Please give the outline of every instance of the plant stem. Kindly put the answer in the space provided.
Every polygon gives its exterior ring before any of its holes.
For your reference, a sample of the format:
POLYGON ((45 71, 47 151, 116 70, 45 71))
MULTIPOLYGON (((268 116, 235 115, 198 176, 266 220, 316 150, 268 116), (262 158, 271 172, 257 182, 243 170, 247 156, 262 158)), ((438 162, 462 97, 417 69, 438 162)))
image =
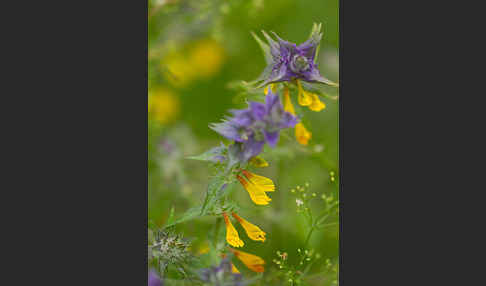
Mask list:
POLYGON ((312 235, 315 228, 313 227, 312 227, 307 236, 306 241, 305 239, 304 249, 306 249, 310 239, 311 235, 312 235))

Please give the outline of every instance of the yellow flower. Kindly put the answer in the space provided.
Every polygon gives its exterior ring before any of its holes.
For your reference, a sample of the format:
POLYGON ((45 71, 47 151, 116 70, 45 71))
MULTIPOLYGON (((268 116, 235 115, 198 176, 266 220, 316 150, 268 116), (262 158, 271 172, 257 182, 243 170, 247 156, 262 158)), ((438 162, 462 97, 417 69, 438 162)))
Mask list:
POLYGON ((189 64, 191 69, 194 69, 200 77, 209 77, 215 74, 220 70, 223 63, 224 55, 224 51, 222 46, 217 42, 213 40, 209 39, 205 39, 197 42, 192 50, 191 54, 189 58, 190 63, 189 64))
POLYGON ((275 186, 272 180, 268 178, 261 176, 257 175, 246 170, 242 170, 242 172, 247 179, 252 183, 260 187, 266 192, 271 192, 275 191, 275 186))
POLYGON ((307 130, 302 123, 297 123, 295 127, 295 135, 298 142, 303 145, 307 145, 312 136, 312 133, 307 130))
POLYGON ((261 230, 258 226, 254 225, 242 218, 237 215, 236 213, 232 212, 232 216, 238 221, 245 230, 249 238, 255 241, 260 241, 264 242, 266 233, 261 230))
POLYGON ((284 96, 284 110, 290 113, 295 116, 296 115, 293 104, 292 103, 290 97, 290 92, 288 87, 286 86, 285 85, 283 94, 284 96))
POLYGON ((242 171, 243 175, 245 176, 247 180, 237 174, 237 178, 243 186, 248 192, 253 202, 258 205, 266 205, 272 200, 266 195, 265 191, 266 192, 274 191, 274 187, 273 183, 270 179, 256 175, 246 171, 242 171), (267 181, 260 179, 261 177, 269 181, 267 181))
POLYGON ((260 167, 260 168, 269 166, 268 162, 266 160, 259 156, 254 156, 256 157, 252 157, 249 161, 250 164, 256 167, 260 167))
POLYGON ((244 246, 244 242, 240 239, 238 233, 234 227, 229 219, 228 215, 225 213, 223 213, 224 219, 226 226, 226 239, 228 243, 229 244, 234 247, 239 247, 244 246))
POLYGON ((191 67, 189 62, 186 56, 178 51, 170 53, 165 60, 161 62, 162 66, 169 70, 169 76, 168 78, 171 83, 177 86, 184 86, 194 80, 197 76, 196 70, 191 67))
POLYGON ((166 89, 158 89, 149 93, 148 104, 148 108, 149 116, 156 120, 162 124, 167 123, 171 121, 178 115, 179 109, 179 102, 178 98, 174 96, 172 92, 166 89))
POLYGON ((309 93, 312 99, 312 102, 309 106, 309 108, 310 110, 318 112, 325 108, 327 106, 322 102, 321 102, 318 95, 314 93, 309 93))
POLYGON ((239 274, 240 273, 238 269, 234 266, 235 265, 231 263, 232 270, 232 274, 233 273, 239 274))
POLYGON ((184 86, 197 79, 210 77, 220 71, 224 61, 224 48, 217 42, 210 39, 196 41, 187 53, 182 53, 178 50, 171 52, 161 63, 164 68, 166 67, 170 72, 169 80, 175 85, 180 86, 184 86))
POLYGON ((229 249, 238 259, 242 261, 242 263, 250 269, 255 272, 260 272, 258 273, 264 272, 264 267, 265 261, 261 258, 255 255, 247 253, 237 250, 229 248, 229 249))
POLYGON ((307 92, 303 90, 301 83, 297 79, 298 91, 298 100, 299 104, 303 106, 307 106, 311 105, 313 100, 312 99, 311 95, 307 92))

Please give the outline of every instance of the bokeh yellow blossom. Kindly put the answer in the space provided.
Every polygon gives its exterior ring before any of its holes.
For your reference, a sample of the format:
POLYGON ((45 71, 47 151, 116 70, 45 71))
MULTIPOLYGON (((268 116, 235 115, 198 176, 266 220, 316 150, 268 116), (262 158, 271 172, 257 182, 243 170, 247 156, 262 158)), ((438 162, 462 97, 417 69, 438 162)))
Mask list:
POLYGON ((173 84, 180 86, 184 86, 195 80, 202 78, 207 78, 213 76, 220 71, 224 61, 224 50, 221 44, 211 39, 205 39, 195 42, 187 52, 180 51, 178 50, 171 53, 162 61, 162 65, 167 67, 171 75, 169 78, 173 84))
POLYGON ((228 243, 229 244, 234 247, 240 247, 244 246, 244 242, 240 239, 238 233, 234 227, 229 219, 228 215, 225 213, 223 213, 224 220, 226 225, 226 239, 228 243))
POLYGON ((241 260, 243 264, 253 271, 259 273, 264 272, 264 267, 265 261, 261 258, 255 255, 251 254, 245 252, 230 248, 229 250, 240 260, 241 260))
POLYGON ((208 39, 204 39, 196 43, 190 55, 190 63, 200 77, 210 77, 219 72, 222 66, 224 58, 224 51, 222 45, 217 42, 213 40, 208 39))
POLYGON ((264 242, 266 233, 259 228, 258 226, 254 225, 246 220, 242 218, 235 213, 233 211, 232 215, 241 225, 245 230, 249 238, 255 241, 260 241, 264 242))
POLYGON ((210 249, 208 243, 206 242, 204 242, 199 248, 197 252, 197 254, 201 255, 204 254, 208 253, 210 249))
POLYGON ((169 90, 164 88, 160 88, 149 92, 148 105, 148 109, 149 117, 157 121, 162 124, 168 123, 174 120, 177 116, 179 112, 179 99, 169 90))

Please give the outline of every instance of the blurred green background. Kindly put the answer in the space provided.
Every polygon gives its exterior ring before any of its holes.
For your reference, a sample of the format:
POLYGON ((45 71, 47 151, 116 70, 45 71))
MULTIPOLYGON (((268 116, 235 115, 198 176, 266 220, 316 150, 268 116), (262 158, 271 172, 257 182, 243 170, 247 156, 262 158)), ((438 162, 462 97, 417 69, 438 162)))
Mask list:
MULTIPOLYGON (((338 0, 240 0, 188 1, 149 1, 149 208, 148 217, 150 222, 160 226, 167 220, 170 209, 174 207, 176 217, 186 210, 200 204, 204 198, 210 172, 204 162, 186 160, 186 156, 199 154, 225 140, 208 127, 208 123, 219 122, 230 108, 240 108, 246 106, 239 90, 230 87, 236 81, 251 81, 259 75, 265 66, 263 54, 250 32, 255 32, 260 35, 260 30, 273 31, 283 38, 298 44, 306 40, 314 22, 322 24, 323 37, 319 52, 319 69, 324 76, 338 83, 339 5, 338 0)), ((245 190, 239 185, 232 191, 241 208, 240 215, 261 227, 268 235, 264 244, 246 239, 243 250, 258 255, 267 261, 267 268, 275 267, 271 262, 277 250, 287 251, 290 262, 296 262, 296 250, 303 247, 308 227, 302 216, 296 212, 296 196, 289 191, 293 188, 309 183, 309 193, 338 195, 339 177, 338 162, 338 102, 324 98, 326 107, 321 113, 303 109, 304 121, 312 136, 308 146, 302 146, 295 142, 292 129, 283 133, 277 149, 267 148, 263 156, 271 166, 260 170, 260 174, 272 179, 276 185, 276 192, 271 194, 272 202, 267 206, 256 206, 250 200, 245 190)), ((338 261, 339 225, 314 232, 310 244, 324 259, 329 258, 334 262, 338 261)), ((176 230, 192 240, 193 249, 196 253, 205 247, 206 234, 213 227, 215 219, 209 217, 194 220, 178 226, 176 230)), ((313 285, 328 285, 329 281, 318 279, 313 285)), ((317 198, 312 207, 318 211, 322 203, 317 198)), ((320 271, 317 263, 314 273, 320 271)), ((240 226, 234 225, 242 233, 240 226)))

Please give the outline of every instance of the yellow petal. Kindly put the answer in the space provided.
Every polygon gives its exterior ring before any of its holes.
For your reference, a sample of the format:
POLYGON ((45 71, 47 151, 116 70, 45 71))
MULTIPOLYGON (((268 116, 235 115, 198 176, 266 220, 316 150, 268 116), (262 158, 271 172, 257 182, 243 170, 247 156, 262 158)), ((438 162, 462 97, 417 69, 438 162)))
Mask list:
POLYGON ((307 130, 302 123, 298 123, 295 127, 295 135, 298 142, 303 145, 307 145, 312 136, 312 133, 307 130))
POLYGON ((289 93, 289 89, 286 85, 284 88, 284 93, 283 91, 284 97, 284 110, 290 113, 295 116, 295 112, 294 107, 291 101, 289 93))
POLYGON ((297 81, 298 87, 298 103, 302 106, 309 106, 312 102, 312 98, 309 94, 308 92, 304 91, 301 85, 300 81, 297 81))
POLYGON ((314 93, 309 93, 312 99, 312 102, 310 106, 309 104, 309 108, 310 110, 318 112, 325 108, 326 106, 320 99, 318 95, 314 93))
POLYGON ((255 241, 260 241, 264 242, 266 233, 263 231, 257 226, 240 217, 235 213, 233 212, 232 214, 234 218, 238 221, 245 230, 249 238, 255 241))
POLYGON ((253 184, 259 187, 264 191, 267 192, 271 192, 275 191, 275 186, 272 180, 268 178, 261 176, 255 174, 245 170, 241 171, 247 179, 253 184))
POLYGON ((264 267, 265 261, 261 258, 255 255, 251 254, 241 251, 233 249, 230 248, 229 250, 234 253, 234 254, 238 259, 242 261, 243 264, 253 271, 261 273, 262 272, 264 272, 264 267))
POLYGON ((240 273, 238 269, 233 265, 235 264, 231 264, 232 268, 232 273, 240 274, 238 273, 240 273))
POLYGON ((248 192, 253 202, 258 205, 268 205, 271 200, 266 194, 264 190, 260 187, 252 183, 247 181, 241 177, 242 176, 237 175, 237 178, 243 186, 248 192))
POLYGON ((238 233, 232 224, 228 217, 226 213, 223 213, 224 218, 226 226, 226 239, 228 243, 229 244, 234 247, 239 247, 244 246, 244 242, 240 239, 238 233))

